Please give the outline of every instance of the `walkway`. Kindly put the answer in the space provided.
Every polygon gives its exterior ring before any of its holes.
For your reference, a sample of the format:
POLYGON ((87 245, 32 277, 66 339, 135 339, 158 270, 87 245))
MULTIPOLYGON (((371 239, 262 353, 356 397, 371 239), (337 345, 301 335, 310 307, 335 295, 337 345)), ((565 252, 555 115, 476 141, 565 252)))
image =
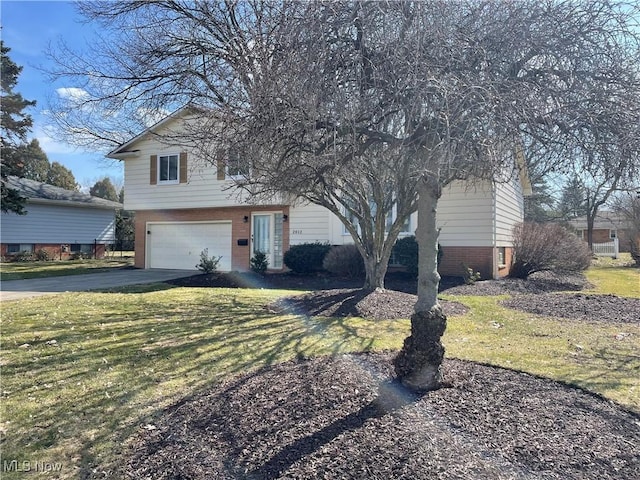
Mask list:
POLYGON ((121 269, 112 271, 78 275, 52 277, 32 279, 4 281, 0 283, 0 301, 13 300, 39 296, 99 289, 105 289, 130 285, 163 282, 168 280, 190 276, 199 273, 198 271, 180 270, 163 270, 121 269))

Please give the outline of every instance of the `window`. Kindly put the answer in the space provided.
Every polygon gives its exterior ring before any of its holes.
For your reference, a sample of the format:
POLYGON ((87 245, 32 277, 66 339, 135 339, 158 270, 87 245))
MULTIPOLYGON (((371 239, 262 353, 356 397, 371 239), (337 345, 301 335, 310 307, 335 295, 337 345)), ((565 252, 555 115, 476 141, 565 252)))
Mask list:
MULTIPOLYGON (((386 218, 385 231, 388 233, 390 230, 393 223, 397 217, 397 209, 394 204, 392 211, 388 214, 386 218)), ((401 234, 405 233, 412 234, 411 221, 410 215, 405 221, 400 232, 401 234)), ((359 227, 358 224, 359 222, 356 216, 345 208, 343 210, 345 215, 349 221, 359 227)), ((376 209, 376 205, 371 202, 370 207, 372 215, 375 215, 376 209)), ((349 232, 343 224, 343 235, 349 235, 349 232)))
POLYGON ((70 251, 73 253, 82 253, 91 254, 93 251, 93 245, 91 244, 71 244, 70 247, 70 251))
POLYGON ((7 247, 7 254, 16 254, 22 252, 33 252, 34 250, 34 245, 32 244, 8 244, 7 247))
POLYGON ((612 239, 613 239, 617 238, 617 230, 613 229, 612 228, 609 232, 609 238, 612 239))
POLYGON ((250 165, 249 161, 242 157, 239 152, 232 150, 229 154, 229 158, 227 159, 226 170, 226 177, 233 179, 239 179, 248 178, 250 173, 250 165))
POLYGON ((506 247, 498 247, 497 249, 498 261, 498 265, 501 266, 505 266, 506 264, 506 247))
MULTIPOLYGON (((389 232, 393 223, 397 217, 397 209, 394 204, 391 214, 387 216, 386 223, 386 232, 389 232)), ((401 231, 401 233, 412 233, 411 228, 411 215, 404 221, 401 231)))
POLYGON ((179 183, 179 155, 163 155, 158 157, 158 183, 179 183))
MULTIPOLYGON (((348 221, 354 225, 358 231, 359 233, 359 221, 355 214, 345 208, 343 208, 343 212, 348 221)), ((350 232, 347 230, 346 225, 342 224, 343 231, 343 235, 350 235, 350 232)))

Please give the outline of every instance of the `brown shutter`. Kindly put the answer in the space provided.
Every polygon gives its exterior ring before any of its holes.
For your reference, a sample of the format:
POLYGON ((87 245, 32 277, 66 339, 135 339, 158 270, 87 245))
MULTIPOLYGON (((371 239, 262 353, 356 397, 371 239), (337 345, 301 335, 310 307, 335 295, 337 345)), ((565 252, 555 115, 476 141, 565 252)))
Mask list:
POLYGON ((226 176, 225 171, 225 163, 223 154, 220 151, 217 156, 217 180, 225 180, 226 176))
POLYGON ((158 159, 157 155, 151 155, 150 158, 150 184, 155 185, 157 184, 157 171, 158 159))
POLYGON ((179 162, 179 183, 187 183, 187 152, 182 152, 180 153, 179 162))

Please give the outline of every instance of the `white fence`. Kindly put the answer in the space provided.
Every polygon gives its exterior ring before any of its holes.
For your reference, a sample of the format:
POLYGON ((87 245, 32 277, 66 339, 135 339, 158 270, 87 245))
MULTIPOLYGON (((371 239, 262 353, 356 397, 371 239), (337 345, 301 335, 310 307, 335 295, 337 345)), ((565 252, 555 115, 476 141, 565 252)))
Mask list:
POLYGON ((593 244, 593 248, 592 250, 594 255, 598 256, 618 258, 619 254, 619 242, 617 237, 611 241, 604 243, 593 244))

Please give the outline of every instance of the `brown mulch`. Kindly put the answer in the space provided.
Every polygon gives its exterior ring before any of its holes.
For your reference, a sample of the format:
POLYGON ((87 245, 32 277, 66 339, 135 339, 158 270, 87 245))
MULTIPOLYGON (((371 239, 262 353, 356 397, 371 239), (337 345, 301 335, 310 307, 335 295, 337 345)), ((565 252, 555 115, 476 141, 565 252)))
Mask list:
POLYGON ((533 479, 628 480, 640 478, 640 417, 604 399, 575 388, 522 373, 458 360, 445 360, 444 371, 448 387, 419 396, 408 393, 393 381, 392 353, 339 356, 279 364, 232 379, 197 394, 164 411, 159 417, 140 427, 122 461, 117 478, 154 479, 464 479, 533 479))
MULTIPOLYGON (((419 396, 404 390, 395 380, 391 361, 395 353, 369 353, 286 362, 242 375, 205 389, 169 408, 141 426, 129 443, 116 478, 157 479, 337 479, 530 479, 623 480, 640 478, 640 416, 596 395, 560 383, 519 372, 449 358, 444 362, 445 388, 419 396)), ((264 307, 308 315, 353 316, 375 319, 409 318, 415 302, 415 280, 393 275, 386 280, 387 290, 367 293, 358 288, 360 280, 274 275, 230 274, 192 277, 171 282, 177 285, 295 289, 307 291, 264 307)), ((640 318, 638 304, 618 297, 554 292, 584 289, 587 284, 583 276, 557 276, 544 274, 525 281, 501 280, 462 285, 456 279, 445 279, 441 289, 451 295, 512 295, 507 306, 546 315, 593 320, 608 315, 608 319, 625 322, 640 318)), ((465 307, 456 302, 443 302, 447 315, 463 314, 465 307)))
POLYGON ((598 295, 578 293, 574 294, 551 294, 517 295, 501 303, 507 307, 535 314, 591 321, 597 321, 631 323, 640 324, 640 299, 619 297, 614 295, 598 295))
MULTIPOLYGON (((360 317, 375 320, 410 318, 413 313, 417 299, 416 295, 392 290, 388 290, 368 292, 361 289, 335 289, 314 291, 312 293, 283 298, 267 307, 275 311, 298 313, 308 316, 343 317, 360 317)), ((460 303, 446 300, 441 300, 440 302, 446 315, 450 316, 466 314, 469 309, 460 303)))

